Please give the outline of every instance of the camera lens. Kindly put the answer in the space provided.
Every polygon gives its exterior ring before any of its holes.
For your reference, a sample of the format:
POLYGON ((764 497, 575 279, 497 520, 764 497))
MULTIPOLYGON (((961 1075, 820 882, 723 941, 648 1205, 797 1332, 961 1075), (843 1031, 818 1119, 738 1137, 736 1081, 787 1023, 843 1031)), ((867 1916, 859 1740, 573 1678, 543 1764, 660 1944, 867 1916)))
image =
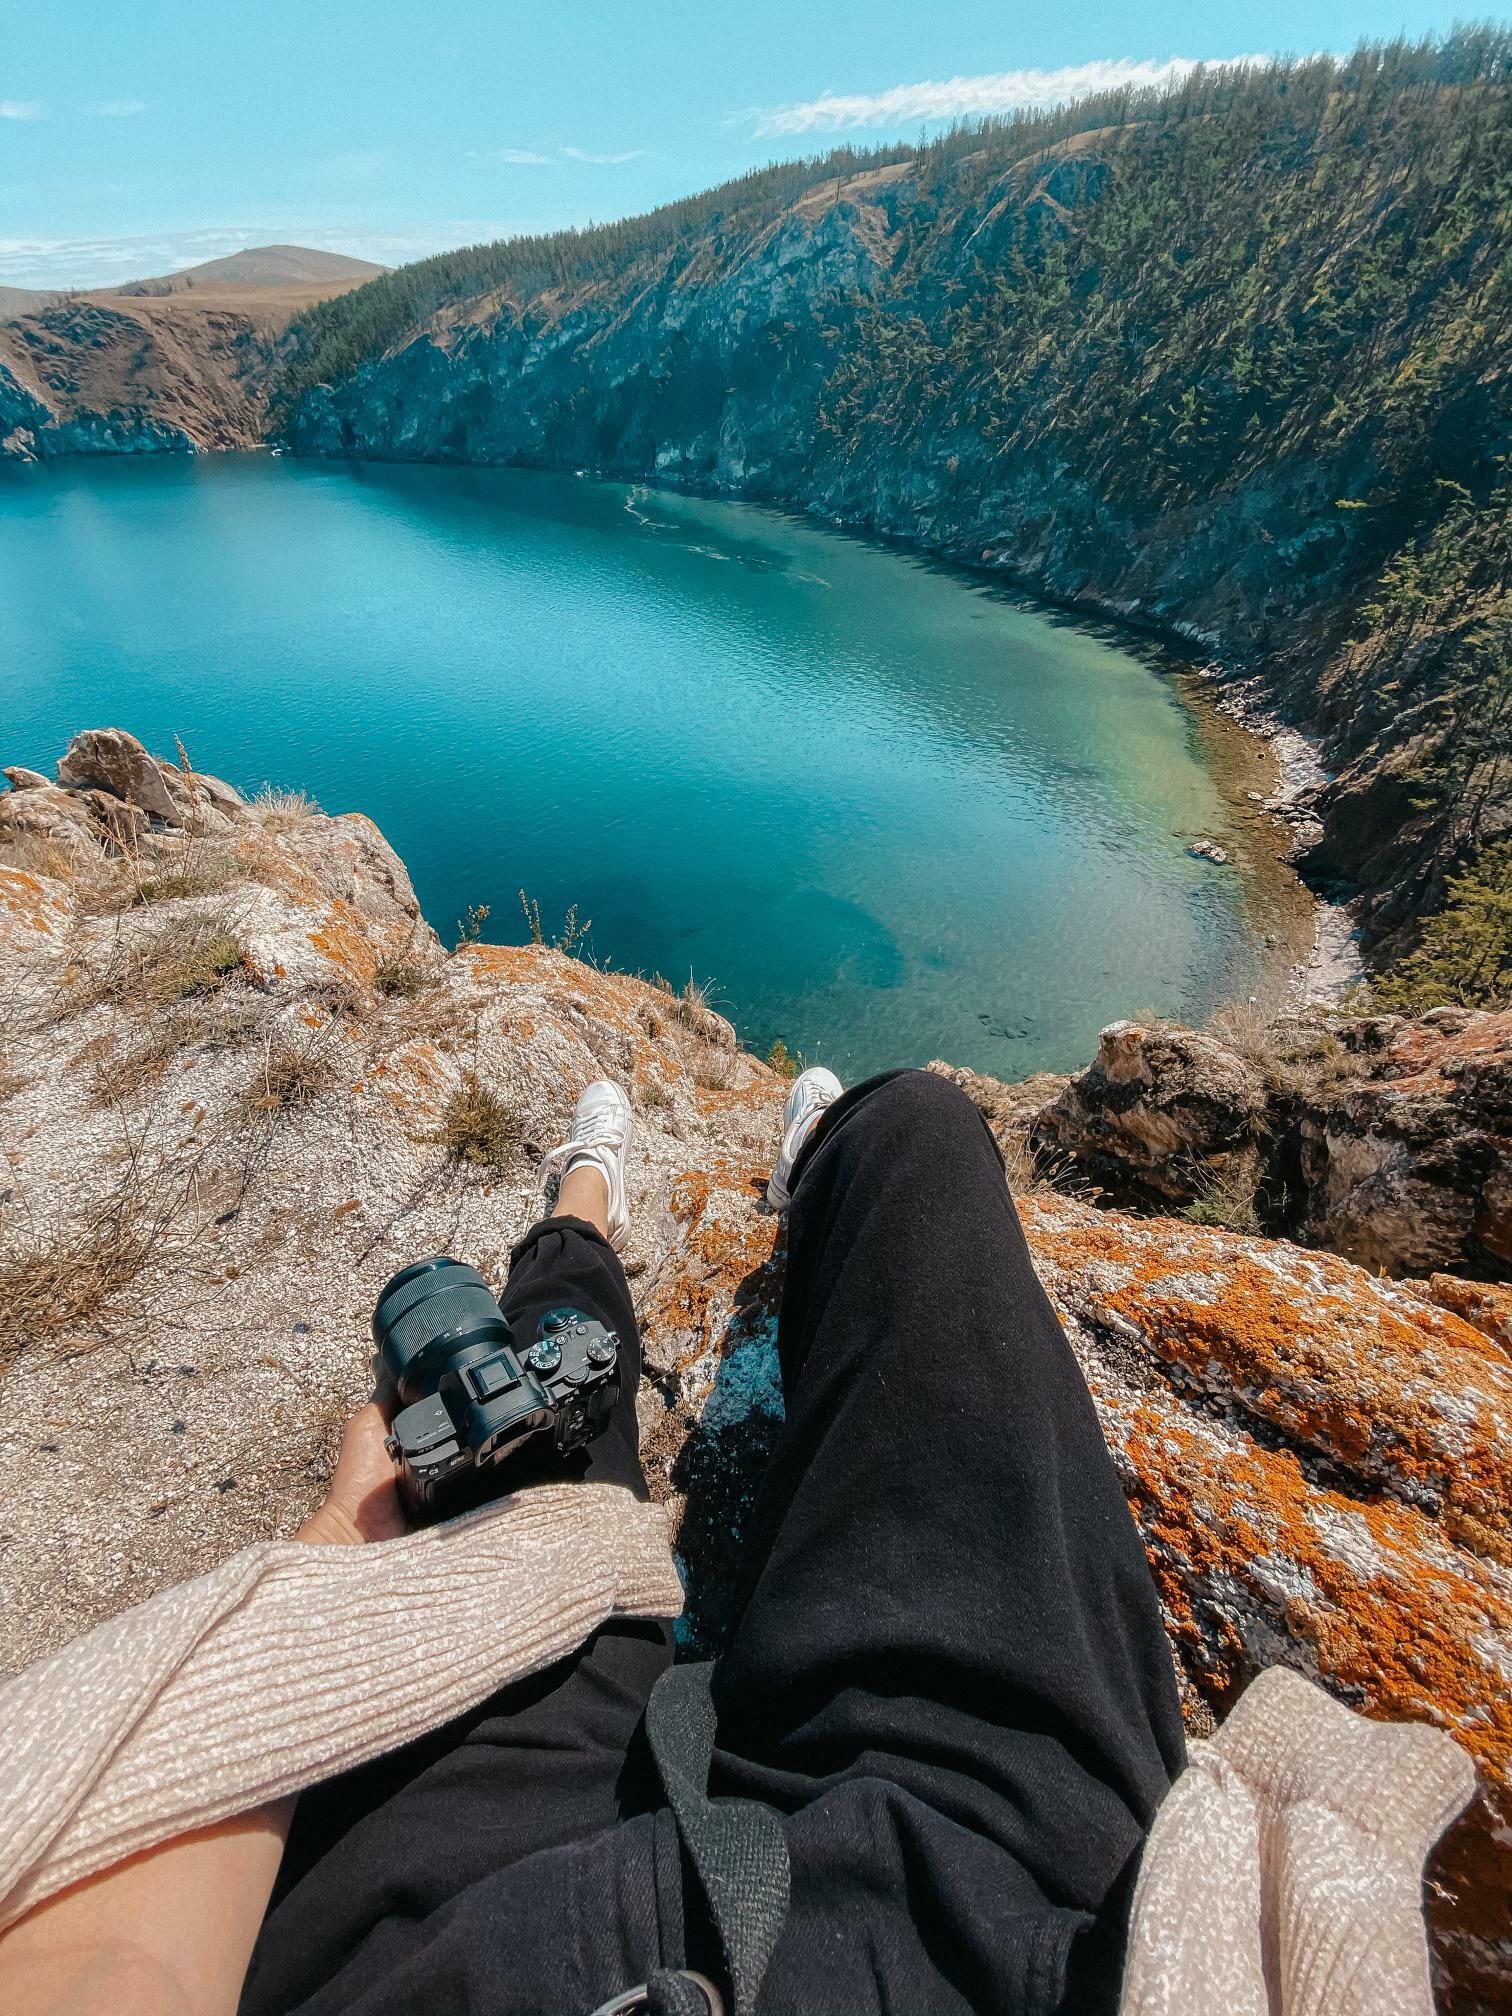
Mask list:
POLYGON ((446 1367, 469 1359, 481 1351, 493 1352, 510 1342, 510 1329, 484 1279, 473 1267, 439 1256, 416 1264, 395 1275, 380 1294, 372 1319, 374 1342, 387 1371, 405 1402, 429 1393, 446 1367))

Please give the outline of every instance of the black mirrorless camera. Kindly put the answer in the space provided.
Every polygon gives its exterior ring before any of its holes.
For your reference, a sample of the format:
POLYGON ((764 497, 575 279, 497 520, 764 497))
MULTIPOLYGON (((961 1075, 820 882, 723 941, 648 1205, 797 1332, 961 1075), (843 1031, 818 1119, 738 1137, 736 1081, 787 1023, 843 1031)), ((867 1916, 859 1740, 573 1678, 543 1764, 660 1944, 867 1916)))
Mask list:
POLYGON ((620 1393, 618 1335, 573 1308, 556 1308, 542 1316, 533 1339, 521 1350, 494 1296, 476 1269, 443 1256, 409 1266, 390 1281, 380 1295, 372 1318, 378 1388, 396 1405, 388 1447, 401 1467, 401 1491, 411 1512, 421 1520, 445 1517, 478 1503, 508 1483, 497 1467, 525 1442, 548 1435, 559 1457, 591 1443, 607 1426, 620 1393))

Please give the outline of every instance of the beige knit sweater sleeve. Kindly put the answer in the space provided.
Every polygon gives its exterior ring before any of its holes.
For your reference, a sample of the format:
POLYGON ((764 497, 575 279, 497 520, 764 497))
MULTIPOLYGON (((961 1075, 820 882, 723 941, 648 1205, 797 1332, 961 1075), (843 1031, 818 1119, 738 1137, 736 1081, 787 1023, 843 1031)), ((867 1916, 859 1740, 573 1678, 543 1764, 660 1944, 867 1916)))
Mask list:
POLYGON ((676 1616, 683 1600, 660 1511, 616 1487, 575 1484, 534 1488, 453 1522, 374 1545, 344 1548, 285 1541, 256 1544, 204 1575, 107 1622, 0 1687, 0 1727, 6 1731, 7 1763, 0 1780, 0 1929, 64 1886, 164 1840, 288 1794, 400 1745, 475 1705, 500 1685, 565 1657, 611 1614, 676 1616))
POLYGON ((1474 1793, 1475 1775, 1470 1759, 1447 1734, 1422 1725, 1368 1722, 1290 1670, 1276 1667, 1257 1675, 1212 1741, 1190 1745, 1190 1764, 1160 1807, 1143 1856, 1133 1911, 1120 2016, 1431 2016, 1434 2007, 1422 1907, 1425 1856, 1474 1793))

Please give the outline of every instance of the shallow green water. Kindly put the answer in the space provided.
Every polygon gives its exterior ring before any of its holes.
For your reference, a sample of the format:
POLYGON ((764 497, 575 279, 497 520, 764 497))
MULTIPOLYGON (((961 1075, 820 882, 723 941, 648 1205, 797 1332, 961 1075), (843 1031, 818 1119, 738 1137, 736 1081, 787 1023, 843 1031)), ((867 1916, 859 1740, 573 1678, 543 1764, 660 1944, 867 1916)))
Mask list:
POLYGON ((517 890, 529 889, 550 928, 574 901, 593 922, 592 951, 615 965, 710 979, 747 1040, 764 1048, 776 1036, 848 1076, 939 1055, 1009 1076, 1079 1063, 1112 1015, 1152 1008, 1191 1017, 1252 988, 1261 965, 1236 874, 1186 854, 1193 835, 1226 833, 1224 806, 1195 751, 1190 717, 1161 675, 1112 643, 922 562, 756 508, 524 472, 304 464, 265 457, 59 463, 0 476, 0 760, 49 767, 78 727, 122 724, 162 751, 180 735, 197 763, 248 787, 267 780, 310 790, 328 810, 367 810, 407 860, 427 915, 447 938, 467 904, 491 905, 489 937, 523 938, 517 890))

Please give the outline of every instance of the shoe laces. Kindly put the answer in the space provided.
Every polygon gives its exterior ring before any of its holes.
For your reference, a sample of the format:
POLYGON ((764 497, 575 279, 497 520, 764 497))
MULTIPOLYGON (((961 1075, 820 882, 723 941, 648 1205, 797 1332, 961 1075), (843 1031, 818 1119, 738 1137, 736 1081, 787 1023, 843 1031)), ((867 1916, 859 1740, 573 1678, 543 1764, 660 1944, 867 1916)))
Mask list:
POLYGON ((573 1157, 583 1152, 602 1149, 616 1155, 624 1150, 626 1139, 624 1116, 613 1109, 606 1107, 575 1118, 567 1139, 548 1151, 543 1158, 543 1167, 548 1173, 559 1168, 563 1170, 573 1157))

